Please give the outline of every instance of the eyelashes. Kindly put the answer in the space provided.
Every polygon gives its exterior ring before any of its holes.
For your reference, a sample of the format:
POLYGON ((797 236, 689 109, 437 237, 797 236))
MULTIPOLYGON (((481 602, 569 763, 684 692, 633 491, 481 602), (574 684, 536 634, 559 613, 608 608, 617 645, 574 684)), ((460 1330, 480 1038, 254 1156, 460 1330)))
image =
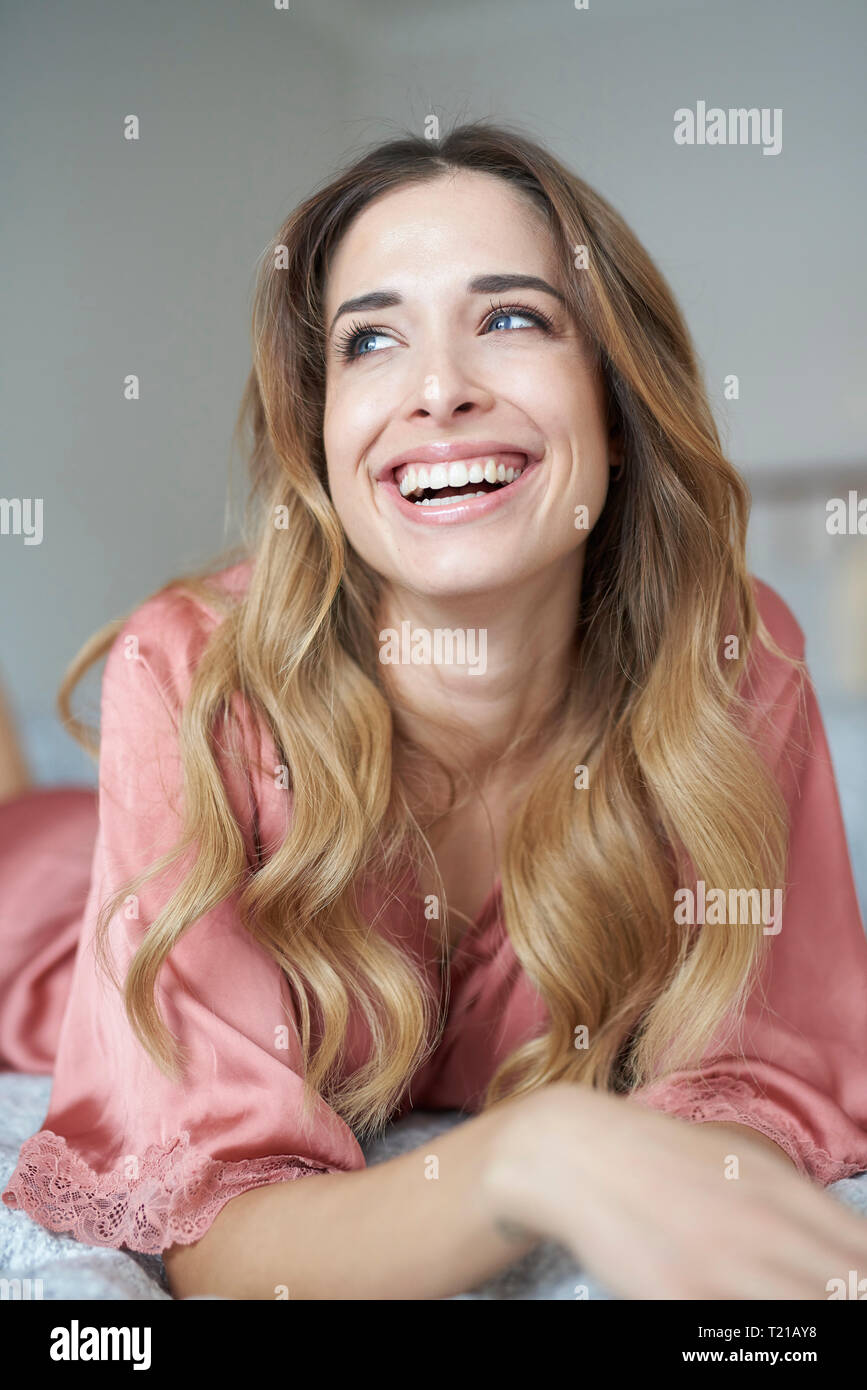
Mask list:
MULTIPOLYGON (((356 345, 365 338, 371 336, 388 335, 388 330, 378 327, 367 321, 353 321, 335 338, 335 349, 339 358, 348 361, 357 361, 360 357, 377 355, 374 353, 357 353, 356 345)), ((537 327, 548 334, 554 332, 554 319, 543 311, 521 303, 497 304, 491 302, 491 312, 484 321, 485 326, 499 317, 514 315, 528 318, 534 321, 537 327)))
POLYGON ((366 336, 375 336, 384 330, 378 329, 368 322, 358 322, 352 321, 348 327, 335 338, 335 349, 337 354, 341 359, 356 360, 355 344, 366 336))

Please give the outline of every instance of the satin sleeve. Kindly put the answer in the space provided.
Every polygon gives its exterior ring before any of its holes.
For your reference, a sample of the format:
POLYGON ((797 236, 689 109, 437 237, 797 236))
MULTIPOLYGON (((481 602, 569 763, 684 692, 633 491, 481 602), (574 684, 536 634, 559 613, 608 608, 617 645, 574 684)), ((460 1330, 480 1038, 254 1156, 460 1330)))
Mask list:
MULTIPOLYGON (((787 885, 779 931, 772 935, 767 963, 748 1000, 739 1046, 711 1046, 698 1069, 678 1070, 632 1093, 628 1099, 692 1121, 727 1121, 751 1126, 776 1142, 790 1157, 798 1170, 823 1186, 867 1170, 867 942, 857 900, 840 803, 825 730, 812 680, 808 674, 802 690, 795 672, 768 655, 759 661, 750 681, 763 751, 786 798, 790 822, 787 885)), ((803 657, 804 636, 789 609, 774 591, 756 581, 760 611, 778 644, 803 657)))
MULTIPOLYGON (((209 631, 199 608, 186 598, 163 592, 133 612, 109 651, 102 682, 98 829, 88 896, 44 1127, 25 1142, 2 1200, 54 1232, 68 1231, 85 1243, 154 1253, 199 1239, 228 1200, 253 1187, 364 1167, 364 1157, 352 1131, 319 1095, 310 1121, 302 1115, 302 1062, 296 1019, 286 976, 240 923, 236 893, 200 916, 175 945, 159 976, 155 997, 164 1021, 188 1057, 181 1081, 170 1081, 153 1062, 131 1029, 121 995, 99 970, 93 948, 97 909, 110 895, 178 843, 183 790, 177 727, 195 663, 209 631)), ((150 879, 118 909, 110 924, 110 950, 119 979, 192 860, 188 858, 150 879)), ((223 777, 250 868, 257 858, 251 786, 242 758, 224 761, 223 777)))

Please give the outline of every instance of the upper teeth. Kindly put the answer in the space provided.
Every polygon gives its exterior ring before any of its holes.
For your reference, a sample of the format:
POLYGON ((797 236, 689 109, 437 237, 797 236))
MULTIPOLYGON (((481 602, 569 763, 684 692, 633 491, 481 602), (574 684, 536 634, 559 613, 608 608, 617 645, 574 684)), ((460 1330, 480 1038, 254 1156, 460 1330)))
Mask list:
POLYGON ((462 461, 454 461, 448 464, 436 464, 431 467, 410 465, 400 481, 399 488, 402 495, 407 496, 418 490, 429 489, 437 490, 449 487, 462 487, 469 483, 479 483, 484 480, 492 484, 497 482, 509 483, 521 475, 522 469, 498 463, 494 457, 462 461))

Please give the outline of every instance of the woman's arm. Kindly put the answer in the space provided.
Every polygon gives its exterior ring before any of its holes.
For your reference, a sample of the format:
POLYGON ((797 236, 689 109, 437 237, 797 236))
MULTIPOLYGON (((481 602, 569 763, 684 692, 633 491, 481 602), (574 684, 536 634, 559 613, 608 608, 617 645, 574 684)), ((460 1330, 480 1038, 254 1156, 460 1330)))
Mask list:
POLYGON ((719 1299, 826 1298, 828 1282, 867 1262, 867 1220, 831 1197, 758 1139, 751 1126, 711 1122, 693 1123, 631 1103, 631 1098, 558 1082, 529 1098, 539 1105, 539 1122, 508 1134, 487 1180, 495 1206, 510 1213, 509 1224, 564 1243, 608 1290, 625 1298, 719 1299), (735 1136, 740 1161, 736 1175, 727 1159, 735 1136))
POLYGON ((521 1257, 537 1240, 530 1232, 511 1234, 497 1223, 504 1210, 488 1191, 487 1174, 513 1134, 522 1135, 527 1101, 520 1099, 503 1102, 408 1153, 358 1171, 318 1175, 252 1189, 226 1203, 202 1239, 192 1245, 175 1245, 163 1253, 171 1288, 176 1297, 211 1294, 236 1299, 272 1299, 279 1296, 295 1299, 439 1299, 467 1290, 521 1257))
POLYGON ((790 1166, 795 1167, 793 1161, 783 1148, 772 1139, 760 1131, 750 1126, 735 1122, 721 1121, 709 1121, 705 1123, 717 1130, 730 1130, 734 1136, 743 1135, 759 1143, 780 1155, 790 1166))
POLYGON ((516 1260, 543 1237, 560 1242, 613 1293, 629 1298, 826 1298, 827 1281, 867 1262, 867 1223, 782 1162, 747 1126, 696 1124, 629 1104, 627 1099, 567 1083, 558 1083, 499 1105, 409 1154, 361 1171, 320 1176, 252 1190, 227 1203, 201 1241, 164 1252, 174 1295, 213 1294, 231 1298, 275 1298, 285 1289, 295 1299, 435 1299, 466 1291, 516 1260), (736 1133, 741 1164, 735 1180, 725 1159, 736 1133), (427 1177, 432 1155, 438 1162, 438 1177, 427 1177))

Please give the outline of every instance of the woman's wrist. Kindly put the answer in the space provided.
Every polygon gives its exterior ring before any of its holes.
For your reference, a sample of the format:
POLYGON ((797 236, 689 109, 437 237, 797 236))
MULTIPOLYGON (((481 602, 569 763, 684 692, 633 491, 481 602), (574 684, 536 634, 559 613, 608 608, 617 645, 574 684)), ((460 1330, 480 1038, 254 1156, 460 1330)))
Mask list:
POLYGON ((501 1234, 510 1239, 557 1239, 560 1228, 560 1208, 567 1182, 573 1198, 577 1196, 573 1186, 591 1178, 593 1146, 591 1128, 598 1093, 583 1086, 567 1083, 554 1083, 503 1105, 500 1127, 494 1137, 481 1184, 492 1220, 501 1234))

